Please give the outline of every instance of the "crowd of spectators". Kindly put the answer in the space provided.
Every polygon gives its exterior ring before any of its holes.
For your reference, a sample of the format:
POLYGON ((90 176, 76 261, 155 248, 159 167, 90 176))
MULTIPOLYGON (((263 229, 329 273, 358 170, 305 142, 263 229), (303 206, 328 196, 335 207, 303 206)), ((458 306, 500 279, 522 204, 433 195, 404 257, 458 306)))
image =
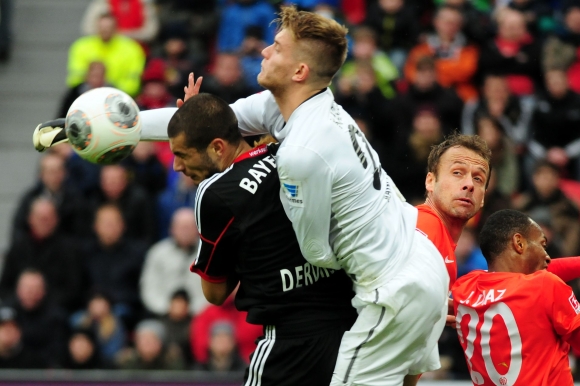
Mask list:
MULTIPOLYGON (((524 211, 540 224, 548 237, 552 257, 580 255, 580 129, 580 0, 303 0, 291 2, 349 26, 349 56, 331 86, 338 103, 353 116, 381 158, 382 164, 411 204, 423 203, 427 159, 430 149, 452 131, 481 135, 493 151, 493 169, 482 212, 470 221, 456 249, 460 275, 486 266, 477 244, 477 233, 488 216, 499 209, 514 208, 524 211)), ((172 155, 166 143, 141 143, 122 164, 100 167, 81 161, 68 145, 58 145, 40 159, 37 183, 24 193, 14 216, 11 241, 0 278, 0 367, 166 369, 194 369, 217 372, 243 369, 262 329, 246 323, 244 314, 236 311, 231 298, 221 307, 208 305, 202 294, 200 278, 189 272, 198 242, 193 212, 195 188, 189 179, 172 171, 172 155)), ((176 105, 190 72, 204 76, 202 89, 231 102, 261 90, 255 78, 260 69, 261 50, 273 42, 275 12, 284 0, 92 0, 80 25, 82 36, 71 45, 68 61, 67 89, 56 115, 62 118, 75 97, 90 89, 110 84, 132 95, 142 110, 176 105)), ((454 332, 447 329, 440 341, 443 369, 430 377, 465 379, 470 378, 454 332)), ((0 58, 8 41, 0 28, 0 58)))

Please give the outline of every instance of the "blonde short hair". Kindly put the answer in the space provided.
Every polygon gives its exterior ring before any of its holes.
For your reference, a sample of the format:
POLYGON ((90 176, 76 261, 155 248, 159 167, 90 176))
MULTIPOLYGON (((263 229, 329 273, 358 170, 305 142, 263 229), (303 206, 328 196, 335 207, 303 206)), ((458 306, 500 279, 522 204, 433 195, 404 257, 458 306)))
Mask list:
POLYGON ((293 6, 290 6, 282 8, 278 19, 275 20, 280 30, 284 29, 289 31, 293 37, 301 46, 301 53, 311 60, 308 64, 316 79, 317 78, 329 82, 338 71, 346 59, 348 45, 346 36, 348 31, 346 27, 333 20, 311 12, 299 11, 293 6))

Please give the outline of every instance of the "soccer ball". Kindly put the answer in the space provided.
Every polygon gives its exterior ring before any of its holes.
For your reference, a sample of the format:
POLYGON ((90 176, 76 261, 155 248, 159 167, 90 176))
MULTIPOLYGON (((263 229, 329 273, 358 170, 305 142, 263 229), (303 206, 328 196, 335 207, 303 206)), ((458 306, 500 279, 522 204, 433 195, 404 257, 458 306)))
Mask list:
POLYGON ((103 87, 91 90, 83 94, 76 99, 68 110, 65 122, 65 131, 70 143, 77 154, 82 158, 90 162, 98 164, 112 164, 117 163, 128 156, 139 142, 141 131, 141 122, 137 105, 131 97, 122 91, 111 87, 103 87))

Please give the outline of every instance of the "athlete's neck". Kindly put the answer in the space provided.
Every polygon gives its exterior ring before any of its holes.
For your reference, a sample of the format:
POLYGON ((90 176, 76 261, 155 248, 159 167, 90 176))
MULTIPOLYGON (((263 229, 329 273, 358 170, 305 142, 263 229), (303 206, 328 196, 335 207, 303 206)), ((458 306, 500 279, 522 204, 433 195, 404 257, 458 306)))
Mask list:
POLYGON ((223 170, 227 169, 227 168, 233 164, 234 160, 244 153, 252 149, 252 148, 243 138, 236 146, 232 146, 231 150, 224 158, 223 166, 223 170))
POLYGON ((304 87, 298 88, 290 88, 286 90, 278 92, 272 91, 278 106, 285 122, 287 122, 292 114, 300 105, 313 96, 320 92, 325 88, 316 89, 312 89, 304 87))
POLYGON ((521 268, 521 259, 508 253, 506 254, 502 254, 496 257, 493 262, 489 264, 488 268, 488 272, 500 272, 517 273, 528 274, 521 268))
POLYGON ((437 215, 442 221, 456 244, 467 222, 466 220, 460 219, 446 214, 441 210, 438 209, 429 196, 424 203, 429 206, 437 215))

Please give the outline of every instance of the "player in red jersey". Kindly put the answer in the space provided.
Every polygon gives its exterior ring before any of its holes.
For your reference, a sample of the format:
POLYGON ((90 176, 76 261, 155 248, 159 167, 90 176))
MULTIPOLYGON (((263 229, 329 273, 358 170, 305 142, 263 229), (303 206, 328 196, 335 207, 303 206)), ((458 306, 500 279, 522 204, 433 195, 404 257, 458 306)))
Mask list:
POLYGON ((480 234, 481 249, 489 265, 489 271, 476 270, 460 278, 455 284, 452 291, 457 319, 457 329, 474 385, 499 386, 565 386, 573 384, 568 358, 570 345, 580 349, 580 306, 571 288, 560 279, 545 269, 551 261, 545 250, 547 240, 540 227, 526 215, 514 210, 501 210, 490 216, 480 234))
MULTIPOLYGON (((489 182, 491 152, 483 139, 476 135, 464 135, 455 133, 449 136, 441 143, 433 148, 428 158, 428 172, 425 183, 427 195, 425 204, 417 205, 418 211, 417 228, 423 232, 435 245, 443 257, 450 277, 450 289, 457 278, 457 265, 455 255, 456 244, 467 222, 483 207, 485 191, 489 182)), ((566 281, 580 277, 580 257, 558 258, 549 266, 548 270, 566 281)))

